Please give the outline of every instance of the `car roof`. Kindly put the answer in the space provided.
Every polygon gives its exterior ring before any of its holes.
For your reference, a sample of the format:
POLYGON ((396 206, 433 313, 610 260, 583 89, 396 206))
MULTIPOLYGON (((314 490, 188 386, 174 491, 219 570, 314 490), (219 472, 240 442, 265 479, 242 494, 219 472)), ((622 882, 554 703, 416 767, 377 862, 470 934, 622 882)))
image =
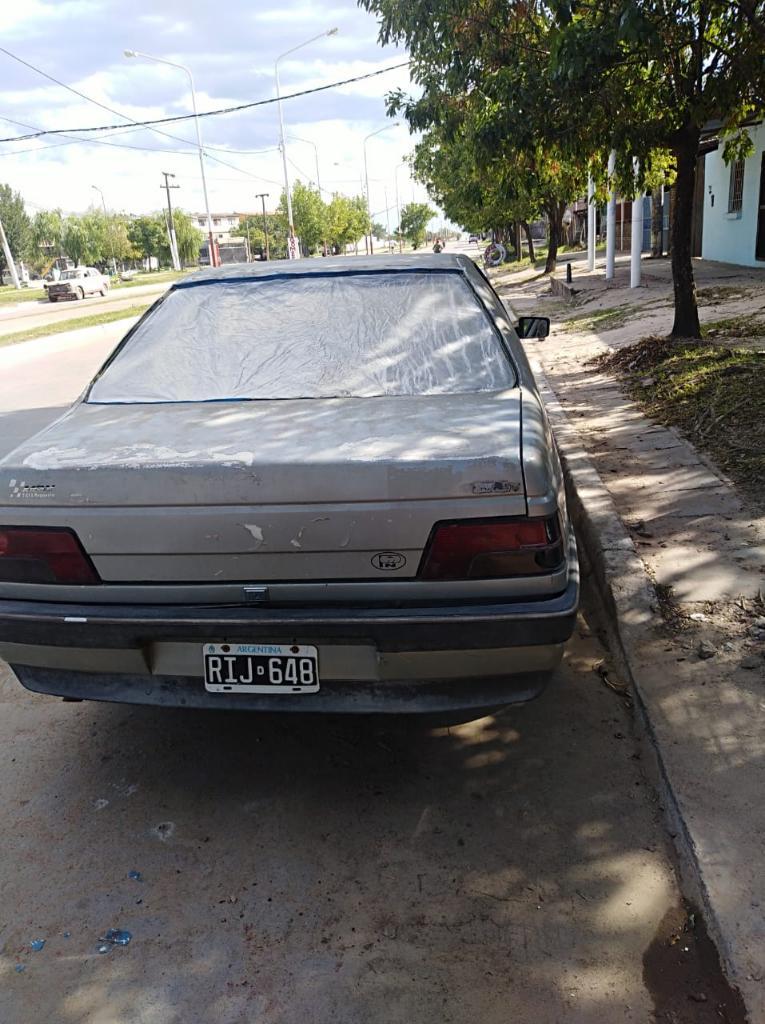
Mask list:
POLYGON ((474 262, 465 254, 413 254, 385 254, 370 256, 351 256, 287 260, 259 261, 248 263, 229 264, 215 268, 205 268, 177 282, 182 285, 185 281, 201 282, 222 279, 229 280, 261 276, 339 273, 357 271, 361 272, 456 270, 464 272, 474 262))

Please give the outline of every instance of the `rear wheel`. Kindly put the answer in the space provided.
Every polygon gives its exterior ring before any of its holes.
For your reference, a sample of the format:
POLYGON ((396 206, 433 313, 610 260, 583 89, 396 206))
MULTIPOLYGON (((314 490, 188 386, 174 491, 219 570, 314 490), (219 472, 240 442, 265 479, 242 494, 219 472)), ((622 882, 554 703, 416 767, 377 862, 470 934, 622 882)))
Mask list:
POLYGON ((101 297, 106 297, 108 293, 108 288, 109 287, 105 286, 101 288, 100 293, 101 297))
POLYGON ((54 303, 58 301, 58 297, 57 296, 49 295, 49 297, 48 297, 50 302, 54 303))

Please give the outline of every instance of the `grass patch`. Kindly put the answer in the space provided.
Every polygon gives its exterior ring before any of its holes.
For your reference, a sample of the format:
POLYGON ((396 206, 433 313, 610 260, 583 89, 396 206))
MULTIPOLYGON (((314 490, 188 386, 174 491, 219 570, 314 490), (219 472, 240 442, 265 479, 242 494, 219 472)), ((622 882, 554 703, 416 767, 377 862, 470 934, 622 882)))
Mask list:
MULTIPOLYGON (((116 291, 135 287, 155 284, 170 283, 187 276, 198 268, 191 268, 183 271, 175 271, 169 270, 157 272, 144 272, 137 274, 133 280, 125 282, 113 278, 111 284, 111 290, 116 291)), ((18 290, 11 286, 0 286, 0 304, 14 304, 20 302, 40 301, 48 299, 46 291, 40 287, 28 287, 18 290)))
POLYGON ((702 338, 765 338, 765 324, 750 314, 746 314, 707 322, 702 325, 702 338))
POLYGON ((12 286, 0 286, 0 304, 14 304, 18 302, 38 301, 47 297, 44 289, 35 287, 28 288, 16 289, 12 286))
POLYGON ((149 272, 137 274, 135 278, 128 282, 118 281, 113 281, 112 288, 120 290, 133 287, 155 284, 169 283, 180 279, 186 277, 198 268, 189 268, 191 269, 180 271, 171 271, 149 272))
POLYGON ((79 318, 73 318, 4 335, 0 335, 0 346, 8 345, 91 326, 106 324, 115 321, 141 315, 147 310, 152 303, 144 303, 131 306, 125 309, 109 311, 79 318))
POLYGON ((594 361, 597 368, 613 372, 624 381, 626 389, 650 417, 661 423, 679 428, 698 448, 708 452, 744 493, 761 504, 765 490, 765 354, 748 349, 652 337, 631 346, 605 354, 594 361))
POLYGON ((573 331, 589 331, 595 333, 602 331, 608 331, 624 325, 634 313, 637 307, 628 304, 589 312, 570 318, 564 325, 566 330, 573 331))
POLYGON ((724 286, 707 286, 698 288, 696 292, 698 304, 712 304, 730 301, 747 297, 752 294, 750 289, 740 286, 724 286))

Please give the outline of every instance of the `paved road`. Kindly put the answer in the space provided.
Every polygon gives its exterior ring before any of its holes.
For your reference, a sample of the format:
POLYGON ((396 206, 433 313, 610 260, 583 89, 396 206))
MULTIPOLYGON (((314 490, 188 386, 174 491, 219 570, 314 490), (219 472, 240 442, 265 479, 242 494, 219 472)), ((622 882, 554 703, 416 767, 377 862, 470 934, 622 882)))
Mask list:
MULTIPOLYGON (((605 654, 583 622, 545 697, 532 705, 450 730, 364 720, 302 719, 67 703, 25 692, 0 663, 0 1020, 5 1024, 221 1024, 385 1021, 389 1024, 559 1024, 647 1023, 655 1012, 683 1024, 717 1021, 712 994, 705 1005, 687 1001, 689 993, 709 992, 710 968, 698 966, 694 936, 672 943, 684 918, 655 799, 641 772, 641 756, 623 700, 604 686, 594 667, 605 654), (110 926, 131 931, 130 946, 98 954, 99 939, 110 926), (33 939, 46 939, 41 952, 29 950, 33 939)), ((0 445, 45 420, 77 393, 119 335, 112 325, 0 351, 0 445)))
POLYGON ((451 731, 328 719, 312 721, 73 704, 25 693, 6 672, 0 682, 0 805, 5 826, 0 837, 0 1019, 9 1024, 37 1021, 136 1024, 369 1021, 604 1024, 649 1021, 656 1002, 644 979, 644 964, 678 898, 653 800, 644 783, 626 711, 592 669, 602 653, 594 639, 577 637, 566 663, 540 702, 451 731), (98 955, 98 938, 110 927, 130 930, 131 946, 98 955), (34 938, 47 940, 42 952, 28 951, 34 938))
POLYGON ((90 296, 83 300, 51 303, 46 300, 35 302, 29 301, 17 304, 0 305, 0 336, 49 324, 79 318, 149 302, 167 290, 172 281, 153 285, 143 285, 109 291, 108 297, 90 296))

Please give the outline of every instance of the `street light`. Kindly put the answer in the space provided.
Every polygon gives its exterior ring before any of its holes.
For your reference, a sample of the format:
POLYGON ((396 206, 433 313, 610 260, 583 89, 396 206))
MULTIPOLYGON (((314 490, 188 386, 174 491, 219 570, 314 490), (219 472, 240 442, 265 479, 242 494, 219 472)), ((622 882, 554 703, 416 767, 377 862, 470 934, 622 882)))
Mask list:
POLYGON ((371 214, 369 186, 368 169, 366 147, 367 141, 373 137, 393 128, 397 126, 400 122, 392 122, 391 124, 387 124, 366 136, 363 141, 364 170, 366 185, 366 190, 367 210, 369 226, 369 247, 370 255, 373 255, 373 238, 371 214))
POLYGON ((289 237, 288 242, 288 258, 297 258, 293 246, 293 240, 295 236, 292 209, 286 151, 285 127, 280 92, 279 70, 278 65, 282 59, 320 39, 334 35, 339 31, 336 26, 311 38, 284 52, 277 57, 274 65, 275 73, 276 95, 279 118, 280 136, 280 145, 283 161, 284 182, 287 208, 289 237))
POLYGON ((196 131, 203 191, 207 220, 210 267, 217 266, 213 236, 213 231, 207 190, 201 132, 197 109, 193 76, 191 71, 187 66, 138 51, 127 49, 123 51, 126 58, 139 58, 170 66, 183 71, 188 75, 190 85, 193 111, 196 131))
MULTIPOLYGON (((116 262, 115 258, 113 237, 110 223, 108 226, 111 253, 112 257, 112 272, 116 277, 116 262)), ((100 194, 105 218, 108 222, 108 215, 103 192, 97 185, 90 186, 100 194)))
POLYGON ((320 182, 320 175, 318 149, 317 145, 310 140, 304 139, 291 134, 286 137, 292 141, 304 143, 313 147, 315 156, 316 182, 320 194, 322 190, 320 182))
POLYGON ((397 164, 394 170, 395 192, 397 215, 397 229, 399 244, 399 252, 403 253, 403 238, 401 230, 401 219, 399 195, 398 180, 398 169, 404 166, 408 166, 407 160, 397 164))

